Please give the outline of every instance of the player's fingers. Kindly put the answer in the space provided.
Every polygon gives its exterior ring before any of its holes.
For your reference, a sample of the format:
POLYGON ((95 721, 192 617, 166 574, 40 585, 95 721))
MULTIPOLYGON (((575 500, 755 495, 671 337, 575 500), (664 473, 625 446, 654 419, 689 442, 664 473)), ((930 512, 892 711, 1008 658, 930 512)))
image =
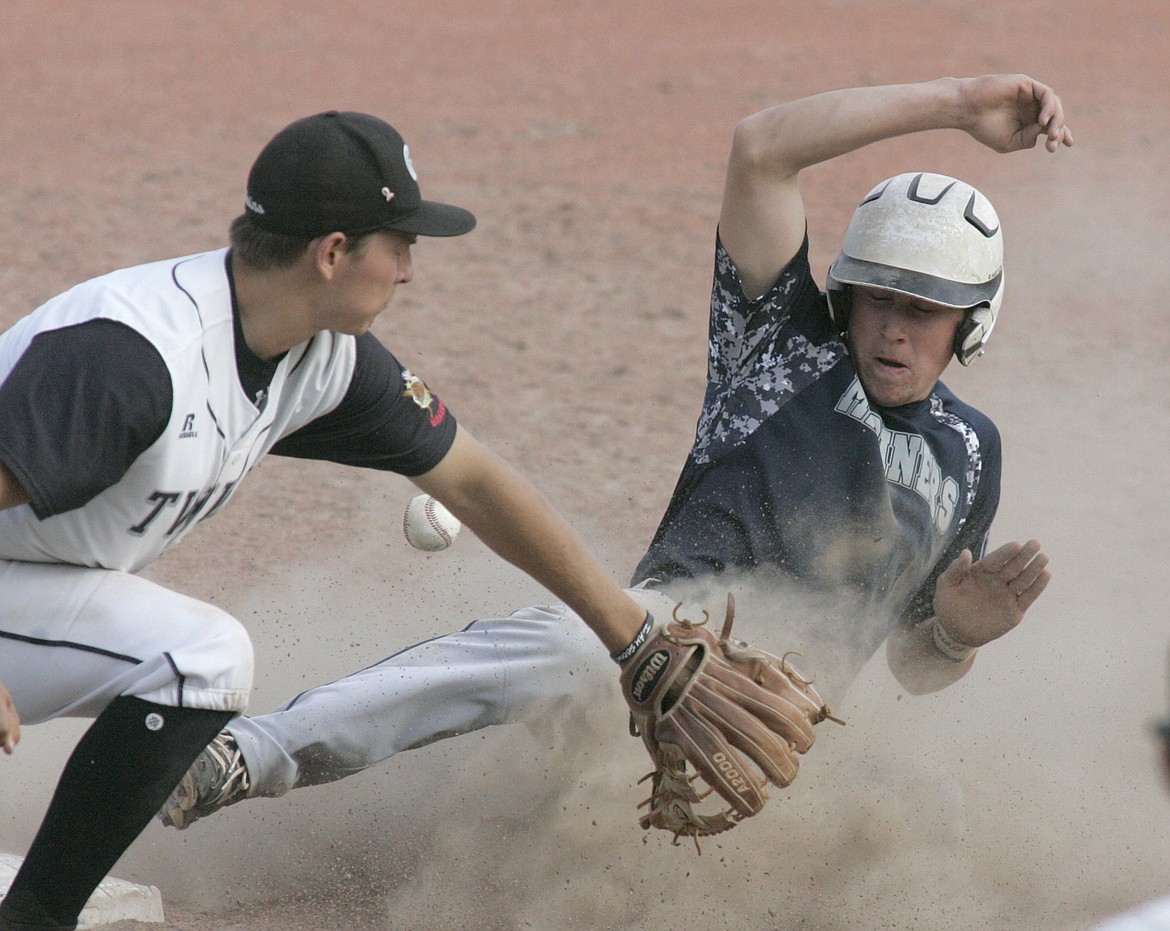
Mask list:
POLYGON ((1050 87, 1040 84, 1034 86, 1034 93, 1039 105, 1038 119, 1043 126, 1048 127, 1055 121, 1058 125, 1063 123, 1063 107, 1061 99, 1050 87))
POLYGON ((953 582, 957 577, 962 575, 971 567, 973 560, 973 555, 969 549, 964 549, 947 567, 940 577, 940 582, 953 582))
POLYGON ((1059 113, 1043 124, 1046 134, 1046 147, 1049 152, 1056 152, 1061 145, 1068 147, 1073 144, 1071 132, 1064 123, 1063 113, 1059 113))
POLYGON ((1022 612, 1027 611, 1041 595, 1051 580, 1051 573, 1046 570, 1042 570, 1030 586, 1017 596, 1017 607, 1022 612))
POLYGON ((1024 566, 1009 584, 1009 588, 1018 596, 1027 591, 1046 570, 1049 561, 1047 556, 1041 552, 1025 566, 1024 566))
POLYGON ((1013 559, 1017 557, 1023 548, 1022 544, 1013 541, 1002 545, 984 556, 978 563, 978 568, 987 571, 997 573, 1003 573, 1007 568, 1013 559))
POLYGON ((1051 125, 1046 128, 1046 139, 1045 143, 1046 149, 1050 152, 1056 152, 1062 144, 1067 147, 1072 145, 1072 139, 1071 134, 1064 125, 1051 125))
POLYGON ((1028 541, 1021 546, 1019 551, 1009 562, 1010 569, 1020 572, 1036 560, 1041 559, 1046 565, 1048 557, 1043 554, 1040 542, 1034 539, 1028 541))
POLYGON ((1050 87, 1036 83, 1033 92, 1039 104, 1038 120, 1042 131, 1045 136, 1045 147, 1050 152, 1056 152, 1061 145, 1069 146, 1073 144, 1072 134, 1068 129, 1062 100, 1050 87))
POLYGON ((1035 540, 1030 540, 1023 544, 1017 542, 1003 545, 984 559, 987 563, 999 576, 1003 581, 1010 581, 1016 578, 1032 560, 1036 558, 1041 549, 1039 542, 1035 540))

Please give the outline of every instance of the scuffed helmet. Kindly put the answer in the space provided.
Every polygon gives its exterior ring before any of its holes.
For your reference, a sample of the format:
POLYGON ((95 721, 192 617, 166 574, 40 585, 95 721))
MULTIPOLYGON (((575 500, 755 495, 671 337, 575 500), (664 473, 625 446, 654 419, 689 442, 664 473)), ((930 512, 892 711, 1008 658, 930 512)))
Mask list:
POLYGON ((918 297, 931 302, 968 310, 956 335, 954 352, 964 366, 981 354, 995 324, 1004 291, 1003 246, 999 218, 989 201, 971 185, 944 175, 922 172, 900 174, 880 183, 861 201, 848 226, 842 250, 828 270, 826 291, 832 320, 844 332, 851 307, 849 285, 871 286, 918 297))

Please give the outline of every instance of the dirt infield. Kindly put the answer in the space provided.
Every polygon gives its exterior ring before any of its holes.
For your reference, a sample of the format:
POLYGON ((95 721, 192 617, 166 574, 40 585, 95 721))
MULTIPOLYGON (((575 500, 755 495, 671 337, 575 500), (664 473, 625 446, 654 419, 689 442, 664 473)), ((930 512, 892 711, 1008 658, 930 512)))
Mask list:
MULTIPOLYGON (((1005 225, 1007 300, 987 357, 945 380, 999 423, 1005 446, 1004 500, 992 543, 1038 536, 1051 556, 1056 580, 1016 633, 984 651, 972 676, 937 697, 906 698, 878 662, 867 668, 840 709, 850 726, 824 735, 795 785, 760 818, 693 853, 633 825, 643 753, 608 706, 580 726, 497 729, 425 748, 344 783, 243 805, 181 834, 152 825, 118 865, 117 876, 161 887, 171 927, 185 931, 313 931, 336 928, 1074 928, 1170 889, 1170 806, 1146 724, 1166 708, 1168 466, 1170 317, 1163 304, 1163 237, 1170 214, 1170 76, 1160 54, 1170 39, 1170 7, 1162 0, 1121 0, 1113 5, 1004 0, 673 1, 431 0, 167 4, 120 0, 4 0, 0 23, 0 327, 80 279, 121 266, 220 246, 242 204, 244 175, 259 146, 291 119, 329 108, 367 110, 391 120, 409 141, 425 195, 468 206, 480 219, 473 235, 417 246, 415 275, 376 331, 476 433, 536 481, 624 580, 652 535, 689 446, 703 388, 712 245, 726 151, 735 121, 768 103, 832 87, 994 71, 1025 71, 1053 84, 1064 98, 1077 145, 1053 158, 1036 152, 997 157, 956 133, 903 139, 814 168, 805 178, 815 270, 823 274, 858 198, 880 177, 914 167, 962 176, 989 194, 1005 225)), ((260 669, 253 711, 421 639, 543 598, 533 584, 496 565, 473 538, 435 556, 409 550, 398 526, 414 487, 400 478, 273 460, 201 533, 150 571, 151 577, 232 610, 253 629, 260 669)), ((0 850, 24 851, 80 724, 60 721, 28 730, 16 756, 0 760, 0 850)))

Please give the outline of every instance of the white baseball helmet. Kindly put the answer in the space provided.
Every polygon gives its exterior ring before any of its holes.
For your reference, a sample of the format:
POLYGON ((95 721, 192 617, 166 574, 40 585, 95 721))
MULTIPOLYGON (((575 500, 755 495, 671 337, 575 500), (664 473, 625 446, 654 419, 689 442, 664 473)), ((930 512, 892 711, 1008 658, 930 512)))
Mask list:
POLYGON ((931 302, 968 310, 956 335, 955 355, 964 366, 981 354, 995 324, 1003 294, 1003 244, 998 216, 989 201, 974 187, 945 175, 922 172, 899 174, 876 185, 861 202, 848 225, 842 250, 828 270, 826 290, 831 317, 843 332, 847 327, 850 308, 849 285, 871 286, 915 296, 931 302))

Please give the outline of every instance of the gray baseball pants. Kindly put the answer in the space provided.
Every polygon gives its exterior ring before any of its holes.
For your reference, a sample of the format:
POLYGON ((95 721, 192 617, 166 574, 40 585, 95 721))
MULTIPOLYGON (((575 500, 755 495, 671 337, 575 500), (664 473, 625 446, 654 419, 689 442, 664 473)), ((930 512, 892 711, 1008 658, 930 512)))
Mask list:
MULTIPOLYGON (((573 612, 563 606, 535 606, 518 610, 507 618, 478 620, 462 631, 418 644, 354 674, 302 693, 267 715, 237 718, 228 726, 243 753, 250 777, 249 797, 282 795, 293 788, 333 781, 363 770, 400 752, 491 725, 518 722, 550 712, 592 683, 617 680, 617 669, 598 638, 573 612)), ((658 592, 635 589, 630 594, 660 618, 674 605, 658 592)))

